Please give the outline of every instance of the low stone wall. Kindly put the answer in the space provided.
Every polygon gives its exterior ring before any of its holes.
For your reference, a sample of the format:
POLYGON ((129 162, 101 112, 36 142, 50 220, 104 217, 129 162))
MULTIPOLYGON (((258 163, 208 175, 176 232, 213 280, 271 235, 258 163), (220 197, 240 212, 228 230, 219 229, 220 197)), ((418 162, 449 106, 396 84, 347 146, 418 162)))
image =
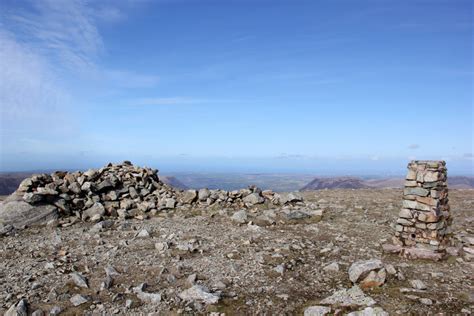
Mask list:
MULTIPOLYGON (((215 207, 236 209, 243 208, 250 208, 260 204, 264 204, 270 207, 288 204, 302 204, 302 199, 297 193, 283 194, 278 194, 268 190, 263 191, 254 186, 244 189, 232 191, 202 189, 198 190, 180 190, 163 183, 158 176, 158 170, 149 168, 141 168, 126 161, 120 164, 110 164, 100 169, 93 169, 83 172, 62 172, 58 171, 51 174, 38 174, 24 180, 14 194, 8 200, 14 200, 34 206, 54 206, 60 216, 75 216, 84 220, 100 220, 103 216, 120 217, 133 217, 145 213, 155 213, 172 209, 184 209, 215 207)), ((0 211, 4 218, 15 218, 14 214, 7 214, 4 206, 0 211)))

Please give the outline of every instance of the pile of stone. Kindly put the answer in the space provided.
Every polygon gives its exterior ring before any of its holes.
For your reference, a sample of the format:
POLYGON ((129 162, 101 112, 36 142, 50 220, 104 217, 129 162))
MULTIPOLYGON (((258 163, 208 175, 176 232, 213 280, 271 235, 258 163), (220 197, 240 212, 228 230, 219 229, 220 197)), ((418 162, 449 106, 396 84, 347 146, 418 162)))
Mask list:
POLYGON ((403 195, 403 205, 396 223, 393 241, 395 245, 394 251, 400 251, 408 257, 440 259, 448 246, 451 222, 450 209, 448 202, 447 173, 446 164, 444 161, 413 161, 408 164, 408 168, 403 195))
POLYGON ((37 206, 54 206, 61 216, 76 216, 84 220, 100 220, 102 216, 123 217, 131 217, 148 212, 155 213, 165 210, 176 209, 206 208, 213 206, 227 208, 249 208, 259 204, 275 205, 294 204, 302 204, 302 198, 295 194, 280 195, 269 190, 263 191, 254 186, 244 189, 232 191, 202 189, 181 191, 164 183, 158 178, 158 170, 134 166, 131 162, 127 161, 120 164, 110 164, 98 170, 93 169, 83 172, 55 172, 50 175, 44 174, 35 175, 24 180, 13 195, 30 205, 37 206))

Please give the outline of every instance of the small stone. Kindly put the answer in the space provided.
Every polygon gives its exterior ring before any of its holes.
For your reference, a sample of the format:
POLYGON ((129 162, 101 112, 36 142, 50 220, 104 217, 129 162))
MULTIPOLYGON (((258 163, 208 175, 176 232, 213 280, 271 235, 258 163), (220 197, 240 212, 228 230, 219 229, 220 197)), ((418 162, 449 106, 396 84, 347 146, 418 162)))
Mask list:
POLYGON ((49 314, 50 315, 59 315, 62 311, 61 307, 57 306, 53 306, 50 311, 49 314))
POLYGON ((190 288, 181 292, 178 296, 183 300, 189 302, 195 302, 195 301, 204 303, 205 304, 215 304, 219 301, 220 297, 217 295, 210 293, 209 293, 207 289, 199 285, 195 285, 190 288))
POLYGON ((374 271, 374 270, 369 272, 369 273, 360 283, 361 288, 365 289, 368 288, 376 287, 380 286, 384 284, 386 279, 386 273, 385 269, 381 268, 378 272, 374 271))
POLYGON ((42 310, 38 309, 39 310, 35 310, 31 315, 32 316, 44 316, 44 312, 42 310))
POLYGON ((131 309, 133 304, 133 301, 131 299, 127 299, 125 303, 125 307, 128 309, 131 309))
POLYGON ((159 251, 160 252, 167 250, 169 247, 167 242, 159 242, 155 243, 155 249, 159 251))
POLYGON ((404 191, 404 195, 413 195, 425 197, 429 195, 430 191, 426 189, 419 187, 411 188, 411 187, 409 188, 405 188, 404 191))
POLYGON ((410 219, 413 218, 412 212, 408 209, 401 209, 399 213, 399 217, 402 218, 410 219))
POLYGON ((283 274, 285 270, 285 268, 283 264, 281 264, 275 267, 274 268, 273 270, 278 273, 281 274, 283 274))
POLYGON ((371 306, 376 303, 371 297, 366 295, 356 284, 352 288, 339 290, 333 293, 333 295, 322 300, 320 303, 326 305, 332 305, 344 307, 359 306, 371 306))
POLYGON ((108 266, 104 269, 105 271, 107 276, 111 276, 112 277, 120 275, 120 273, 112 266, 108 266))
POLYGON ((382 262, 378 259, 373 259, 371 260, 359 261, 352 264, 348 271, 349 273, 349 278, 353 283, 357 282, 371 271, 374 270, 380 269, 384 268, 382 262))
POLYGON ((70 298, 70 302, 75 306, 77 307, 78 306, 88 302, 89 300, 90 299, 86 296, 80 294, 76 294, 70 298))
POLYGON ((433 303, 433 301, 431 299, 427 298, 421 298, 419 299, 420 303, 421 303, 425 305, 432 305, 433 303))
POLYGON ((172 198, 168 198, 167 200, 166 198, 166 208, 171 209, 175 208, 176 202, 176 200, 172 198))
POLYGON ((81 274, 77 272, 74 272, 70 274, 71 277, 76 286, 83 288, 87 288, 89 287, 88 284, 87 279, 81 274))
POLYGON ((338 272, 339 270, 339 264, 336 262, 332 262, 332 263, 324 267, 323 270, 326 272, 338 272))
POLYGON ((244 203, 252 205, 264 203, 265 199, 257 193, 253 193, 248 195, 243 199, 243 201, 244 203))
POLYGON ((368 307, 364 309, 359 311, 352 312, 346 315, 347 316, 389 316, 389 313, 385 312, 382 308, 378 307, 368 307))
POLYGON ((388 264, 384 266, 386 267, 385 268, 388 274, 393 275, 395 275, 397 272, 395 268, 392 264, 388 264))
POLYGON ((200 201, 206 201, 207 199, 210 195, 210 191, 207 189, 200 189, 198 193, 198 197, 200 201))
POLYGON ((142 238, 146 238, 150 237, 150 234, 148 230, 146 229, 141 229, 137 235, 137 237, 142 238))
POLYGON ((142 283, 137 287, 133 288, 133 291, 142 302, 150 304, 159 304, 161 301, 161 294, 157 293, 151 293, 145 292, 143 291, 146 285, 142 283))
POLYGON ((231 220, 237 223, 242 224, 246 223, 247 221, 247 214, 245 210, 239 210, 232 215, 231 220))
POLYGON ((95 215, 104 216, 105 214, 105 210, 104 206, 100 203, 96 202, 89 208, 82 212, 82 219, 85 220, 86 220, 93 217, 95 215))
POLYGON ((26 300, 27 299, 21 299, 17 304, 13 304, 5 313, 4 316, 27 316, 28 314, 28 304, 26 300))
POLYGON ((194 273, 192 274, 187 277, 187 281, 190 286, 193 286, 195 283, 197 279, 197 274, 194 273))
POLYGON ((74 182, 68 186, 68 189, 71 191, 76 194, 80 194, 82 190, 81 191, 81 187, 78 182, 74 182))
POLYGON ((410 280, 409 282, 412 287, 413 288, 419 290, 425 290, 427 289, 426 285, 420 280, 416 279, 414 280, 410 280))
POLYGON ((197 196, 197 191, 195 190, 186 190, 184 194, 181 199, 182 202, 186 204, 190 204, 194 202, 196 200, 197 196))
POLYGON ((331 308, 330 307, 322 306, 310 306, 304 310, 304 316, 323 316, 327 315, 331 312, 331 308))

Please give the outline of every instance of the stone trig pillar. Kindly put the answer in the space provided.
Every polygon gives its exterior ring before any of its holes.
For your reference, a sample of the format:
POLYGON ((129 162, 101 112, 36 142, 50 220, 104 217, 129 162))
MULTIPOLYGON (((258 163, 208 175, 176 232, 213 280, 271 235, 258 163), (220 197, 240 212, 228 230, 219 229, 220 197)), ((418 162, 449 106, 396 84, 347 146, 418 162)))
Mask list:
POLYGON ((445 252, 448 242, 450 231, 450 225, 452 221, 448 200, 447 175, 446 163, 443 161, 413 161, 408 164, 408 168, 403 195, 403 204, 396 222, 395 230, 395 235, 393 239, 394 244, 398 246, 401 253, 408 257, 416 258, 441 259, 445 252))

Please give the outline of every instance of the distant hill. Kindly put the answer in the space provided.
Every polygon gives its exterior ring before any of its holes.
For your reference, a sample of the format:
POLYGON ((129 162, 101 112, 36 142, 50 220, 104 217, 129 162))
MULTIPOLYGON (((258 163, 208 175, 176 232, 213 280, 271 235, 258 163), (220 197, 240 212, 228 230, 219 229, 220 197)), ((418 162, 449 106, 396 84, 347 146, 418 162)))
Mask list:
POLYGON ((173 176, 165 176, 159 175, 159 179, 165 183, 173 187, 184 190, 189 189, 189 187, 188 187, 175 177, 173 176))
POLYGON ((460 176, 455 176, 449 177, 449 174, 448 177, 448 186, 449 188, 458 189, 464 189, 468 188, 470 189, 474 188, 474 177, 460 176))
POLYGON ((29 177, 33 174, 32 173, 24 172, 14 172, 10 173, 0 173, 0 195, 8 195, 12 193, 16 190, 23 179, 29 177))
MULTIPOLYGON (((310 190, 333 189, 343 188, 350 189, 377 188, 402 188, 404 184, 404 178, 379 178, 365 179, 354 177, 322 177, 320 178, 316 178, 299 190, 304 191, 310 190)), ((453 189, 474 189, 474 177, 462 176, 448 176, 448 188, 453 189)))
POLYGON ((364 180, 364 182, 367 186, 375 188, 402 188, 404 185, 404 181, 406 181, 402 178, 377 178, 375 179, 368 179, 364 180))
POLYGON ((354 177, 325 177, 323 178, 316 178, 302 188, 301 187, 301 191, 313 190, 330 189, 353 189, 370 188, 362 179, 354 177))
MULTIPOLYGON (((309 190, 334 189, 340 188, 351 189, 374 188, 402 188, 405 180, 401 177, 397 178, 371 178, 345 177, 319 177, 315 178, 307 174, 235 174, 231 173, 227 174, 180 173, 175 175, 158 175, 163 182, 179 189, 185 190, 190 188, 197 189, 207 187, 211 189, 220 189, 231 190, 244 188, 250 185, 254 184, 263 189, 271 189, 277 192, 287 192, 301 189, 302 191, 309 190)), ((50 171, 18 172, 0 173, 0 195, 8 195, 15 191, 22 180, 30 176, 34 173, 51 173, 51 169, 50 171)), ((474 189, 474 177, 462 176, 448 176, 448 184, 450 189, 474 189)))

